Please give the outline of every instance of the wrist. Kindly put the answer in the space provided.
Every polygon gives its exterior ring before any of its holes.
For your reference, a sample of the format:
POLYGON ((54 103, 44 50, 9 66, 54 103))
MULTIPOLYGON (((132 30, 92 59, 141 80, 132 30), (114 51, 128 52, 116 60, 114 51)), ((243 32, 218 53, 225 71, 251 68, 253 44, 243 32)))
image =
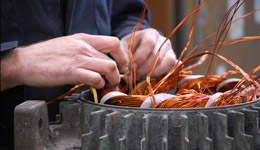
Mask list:
POLYGON ((19 70, 20 62, 19 50, 20 52, 22 48, 15 48, 15 49, 8 51, 8 53, 3 56, 1 56, 1 91, 17 86, 22 85, 23 83, 20 76, 21 74, 21 70, 19 70))

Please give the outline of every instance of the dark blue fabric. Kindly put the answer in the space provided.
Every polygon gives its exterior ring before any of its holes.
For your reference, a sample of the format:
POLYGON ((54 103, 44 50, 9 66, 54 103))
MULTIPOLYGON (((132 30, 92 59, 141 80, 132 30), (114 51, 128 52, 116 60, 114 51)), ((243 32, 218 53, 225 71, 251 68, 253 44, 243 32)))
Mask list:
MULTIPOLYGON (((1 0, 1 43, 13 41, 18 41, 19 46, 23 46, 50 39, 57 37, 74 34, 75 33, 83 33, 99 35, 112 35, 120 38, 129 33, 130 33, 138 21, 142 7, 144 3, 143 0, 1 0)), ((34 99, 51 100, 67 91, 71 86, 67 86, 54 88, 40 88, 34 87, 20 86, 1 92, 1 107, 0 112, 1 118, 0 122, 1 132, 1 145, 0 149, 12 149, 13 143, 13 111, 15 106, 25 100, 34 99)), ((145 28, 149 27, 150 19, 149 20, 150 15, 148 11, 144 25, 140 28, 145 28)), ((49 111, 55 113, 58 111, 50 109, 49 111)))
MULTIPOLYGON (((131 32, 131 31, 139 19, 141 9, 144 3, 142 0, 66 0, 13 0, 11 1, 7 0, 1 0, 1 42, 18 41, 20 46, 26 45, 45 40, 61 36, 77 33, 81 33, 105 35, 112 35, 120 38, 125 35, 131 32)), ((148 11, 144 25, 140 28, 145 28, 149 27, 150 19, 150 15, 148 11)))
POLYGON ((14 49, 17 47, 18 47, 18 41, 12 41, 10 42, 6 42, 1 44, 1 55, 2 53, 3 52, 14 49))

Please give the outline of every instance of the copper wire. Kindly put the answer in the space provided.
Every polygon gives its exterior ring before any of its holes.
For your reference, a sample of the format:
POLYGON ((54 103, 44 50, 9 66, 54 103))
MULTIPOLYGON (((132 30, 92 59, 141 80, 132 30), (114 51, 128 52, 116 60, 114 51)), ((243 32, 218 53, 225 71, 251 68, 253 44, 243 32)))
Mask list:
MULTIPOLYGON (((119 86, 119 91, 125 93, 129 93, 132 95, 118 96, 112 97, 105 102, 105 104, 133 107, 140 107, 143 102, 147 97, 151 96, 153 100, 153 107, 160 108, 194 108, 205 107, 211 95, 216 93, 216 87, 222 82, 227 79, 230 74, 240 74, 244 77, 238 82, 231 82, 224 85, 218 92, 223 92, 213 103, 210 107, 213 107, 237 104, 255 100, 260 94, 260 76, 252 75, 260 69, 260 63, 258 66, 248 73, 243 70, 237 65, 230 60, 219 54, 220 49, 221 47, 245 41, 255 40, 259 40, 260 36, 243 37, 225 41, 231 25, 235 22, 252 14, 260 9, 255 10, 233 21, 234 16, 238 9, 244 4, 246 0, 241 1, 237 0, 225 15, 221 22, 217 31, 209 35, 198 44, 184 57, 184 53, 187 51, 190 44, 196 18, 201 7, 207 3, 207 0, 199 1, 197 7, 192 10, 172 31, 160 47, 153 62, 152 66, 146 77, 146 82, 142 81, 136 84, 134 60, 132 53, 132 45, 135 33, 141 25, 144 19, 147 5, 147 0, 145 0, 145 4, 142 10, 139 22, 137 24, 131 33, 128 43, 129 69, 129 74, 130 78, 129 82, 125 82, 122 80, 119 86), (189 32, 187 42, 177 62, 177 64, 167 75, 151 79, 152 73, 158 61, 161 49, 166 42, 181 26, 189 17, 193 15, 194 14, 193 20, 189 32), (190 69, 197 67, 207 59, 208 55, 211 55, 210 62, 204 76, 200 78, 188 80, 182 84, 178 85, 179 81, 193 74, 190 69), (210 68, 214 73, 217 58, 223 60, 228 64, 232 66, 235 70, 228 71, 220 76, 213 75, 209 75, 210 68), (159 93, 167 93, 175 88, 177 89, 176 93, 176 97, 169 98, 156 105, 154 94, 159 93), (208 45, 201 48, 197 49, 200 44, 214 35, 216 35, 215 43, 212 45, 208 45), (187 65, 197 58, 201 59, 196 63, 187 67, 185 66, 187 65), (213 52, 205 51, 211 48, 213 48, 213 52), (212 69, 213 58, 215 59, 214 65, 212 69), (133 81, 134 83, 134 89, 133 86, 133 81)), ((103 90, 103 95, 110 92, 110 90, 103 90)))
MULTIPOLYGON (((177 90, 186 89, 192 89, 198 92, 207 93, 208 95, 211 91, 211 94, 216 92, 216 88, 219 84, 220 83, 226 79, 227 78, 221 78, 220 76, 212 75, 208 75, 210 76, 206 76, 195 79, 191 79, 185 82, 177 88, 179 89, 177 90)), ((178 91, 177 92, 178 94, 178 91)))
POLYGON ((143 102, 147 97, 148 96, 134 95, 127 95, 125 96, 115 96, 109 99, 105 102, 105 104, 114 105, 121 106, 136 107, 140 107, 143 102))
POLYGON ((190 94, 182 95, 167 99, 159 103, 156 107, 157 108, 196 108, 205 107, 206 104, 209 98, 210 97, 204 94, 200 94, 198 93, 196 94, 190 94))

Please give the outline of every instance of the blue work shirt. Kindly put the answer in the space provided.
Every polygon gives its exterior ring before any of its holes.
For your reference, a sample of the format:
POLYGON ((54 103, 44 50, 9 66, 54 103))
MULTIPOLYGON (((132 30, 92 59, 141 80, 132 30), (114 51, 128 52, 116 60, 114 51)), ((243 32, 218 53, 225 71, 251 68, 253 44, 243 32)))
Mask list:
MULTIPOLYGON (((142 7, 144 3, 143 0, 11 0, 1 0, 1 58, 4 50, 18 46, 24 46, 38 42, 62 36, 78 33, 82 33, 98 35, 109 35, 121 38, 130 33, 139 20, 142 7), (2 44, 7 42, 12 42, 8 44, 2 44)), ((24 101, 32 99, 37 100, 51 100, 67 91, 72 86, 65 86, 53 88, 43 88, 24 86, 19 86, 7 90, 1 93, 0 107, 0 112, 1 118, 0 122, 1 132, 1 145, 0 149, 12 149, 13 145, 13 113, 15 106, 24 101)), ((49 106, 50 119, 53 120, 58 110, 58 103, 49 106)), ((148 28, 150 23, 150 15, 148 10, 145 20, 141 28, 148 28)))

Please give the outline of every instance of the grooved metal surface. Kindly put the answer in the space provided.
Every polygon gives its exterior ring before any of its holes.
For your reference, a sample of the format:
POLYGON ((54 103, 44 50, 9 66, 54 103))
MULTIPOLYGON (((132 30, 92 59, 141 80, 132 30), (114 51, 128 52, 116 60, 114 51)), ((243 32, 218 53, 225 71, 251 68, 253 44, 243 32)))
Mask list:
MULTIPOLYGON (((244 104, 214 108, 190 109, 143 109, 96 104, 89 101, 82 102, 78 99, 78 95, 74 95, 66 98, 71 101, 61 103, 60 107, 61 111, 60 121, 43 126, 44 132, 38 132, 36 128, 22 128, 20 124, 24 124, 26 120, 17 120, 15 126, 15 131, 16 141, 21 141, 21 136, 16 136, 23 134, 24 142, 28 137, 24 133, 26 132, 31 133, 36 132, 40 133, 39 138, 34 140, 48 141, 40 144, 47 149, 50 147, 53 149, 76 149, 91 150, 95 149, 100 150, 198 150, 196 149, 205 150, 260 150, 260 132, 259 128, 260 106, 260 99, 244 104), (48 132, 48 136, 40 134, 48 132)), ((16 143, 16 149, 21 149, 26 144, 28 150, 37 148, 36 144, 40 141, 33 143, 16 143)), ((34 110, 41 110, 43 114, 47 112, 46 104, 36 105, 34 110)), ((22 117, 24 114, 19 105, 17 107, 16 115, 22 117)), ((31 121, 40 119, 34 116, 31 121)), ((26 109, 24 104, 22 109, 26 109)), ((43 120, 44 124, 47 120, 43 120)))

